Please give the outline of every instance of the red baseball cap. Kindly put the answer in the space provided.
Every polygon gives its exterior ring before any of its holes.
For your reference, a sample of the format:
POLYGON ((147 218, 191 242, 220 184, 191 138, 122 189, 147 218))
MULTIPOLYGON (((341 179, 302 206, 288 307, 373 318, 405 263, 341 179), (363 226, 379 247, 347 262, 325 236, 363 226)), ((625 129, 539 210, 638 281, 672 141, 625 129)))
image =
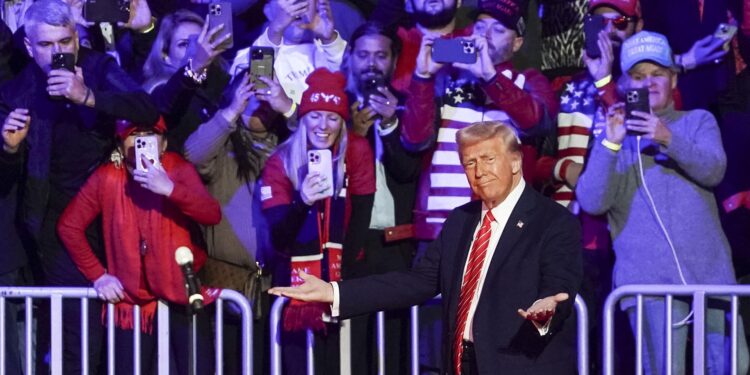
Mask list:
POLYGON ((590 0, 589 5, 589 11, 591 12, 596 8, 602 6, 607 6, 613 8, 617 10, 622 14, 626 16, 635 17, 640 15, 640 9, 638 0, 590 0))

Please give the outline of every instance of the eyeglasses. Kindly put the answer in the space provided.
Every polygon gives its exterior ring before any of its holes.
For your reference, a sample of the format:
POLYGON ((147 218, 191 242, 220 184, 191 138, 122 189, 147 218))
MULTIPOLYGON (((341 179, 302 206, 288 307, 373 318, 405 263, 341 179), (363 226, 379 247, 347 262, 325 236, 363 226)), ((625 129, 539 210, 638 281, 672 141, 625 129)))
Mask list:
POLYGON ((612 23, 616 29, 622 31, 626 30, 630 22, 636 22, 638 17, 624 16, 625 15, 617 17, 611 18, 604 17, 604 23, 612 23))

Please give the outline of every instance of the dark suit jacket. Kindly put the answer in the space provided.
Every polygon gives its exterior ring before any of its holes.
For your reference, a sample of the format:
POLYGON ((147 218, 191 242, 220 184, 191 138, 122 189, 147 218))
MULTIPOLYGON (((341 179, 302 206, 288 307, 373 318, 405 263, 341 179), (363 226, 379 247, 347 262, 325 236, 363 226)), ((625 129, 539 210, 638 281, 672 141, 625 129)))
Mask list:
MULTIPOLYGON (((575 320, 569 317, 582 277, 580 228, 577 220, 566 209, 526 186, 507 223, 491 261, 473 320, 473 333, 479 374, 561 374, 576 373, 575 320), (538 299, 554 295, 561 292, 569 293, 570 299, 558 306, 548 335, 541 336, 531 323, 521 318, 517 313, 518 308, 526 309, 538 299)), ((340 314, 344 318, 381 309, 394 309, 422 303, 440 293, 443 299, 443 373, 451 373, 452 349, 461 279, 472 237, 481 215, 481 202, 475 201, 452 210, 440 234, 414 269, 340 282, 340 314)))

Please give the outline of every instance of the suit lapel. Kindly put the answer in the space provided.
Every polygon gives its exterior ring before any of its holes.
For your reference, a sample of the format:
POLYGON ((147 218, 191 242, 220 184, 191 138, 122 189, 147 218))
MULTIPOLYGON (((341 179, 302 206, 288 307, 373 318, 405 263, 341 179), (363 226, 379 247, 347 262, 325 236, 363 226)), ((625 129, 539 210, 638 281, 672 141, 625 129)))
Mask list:
POLYGON ((535 204, 534 193, 529 186, 526 186, 519 200, 511 214, 499 240, 492 258, 486 275, 484 280, 490 280, 494 274, 498 272, 509 255, 516 250, 514 246, 528 227, 527 224, 531 222, 532 214, 532 210, 535 204))

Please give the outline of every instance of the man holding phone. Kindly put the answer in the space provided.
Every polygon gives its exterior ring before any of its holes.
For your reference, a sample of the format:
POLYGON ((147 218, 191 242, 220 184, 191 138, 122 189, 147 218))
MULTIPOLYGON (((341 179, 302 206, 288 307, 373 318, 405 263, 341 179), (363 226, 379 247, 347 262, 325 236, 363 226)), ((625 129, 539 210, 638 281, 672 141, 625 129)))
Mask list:
MULTIPOLYGON (((275 57, 273 67, 275 77, 281 85, 287 95, 294 103, 299 104, 303 93, 307 88, 306 77, 315 69, 325 67, 334 72, 339 69, 347 43, 336 30, 331 12, 329 0, 270 0, 264 7, 264 12, 270 23, 258 39, 253 42, 253 47, 273 47, 275 57)), ((234 74, 238 67, 249 65, 251 56, 251 48, 246 48, 238 51, 229 73, 234 74)), ((295 107, 284 115, 288 118, 293 115, 295 107)))
MULTIPOLYGON (((26 227, 40 256, 46 284, 56 286, 89 286, 90 284, 76 268, 54 232, 57 218, 94 169, 109 156, 114 140, 114 118, 125 118, 140 123, 155 123, 159 113, 146 96, 111 57, 86 49, 79 49, 75 20, 69 6, 60 0, 41 0, 34 3, 25 13, 26 48, 34 63, 27 65, 19 75, 0 88, 0 118, 4 119, 2 132, 4 142, 0 157, 0 169, 17 171, 27 178, 13 181, 23 193, 24 200, 18 205, 26 227), (53 55, 57 53, 70 53, 75 63, 71 70, 52 68, 53 55), (59 96, 64 100, 53 100, 59 96)), ((80 337, 80 303, 63 303, 65 373, 80 374, 80 346, 75 344, 80 337)), ((93 303, 90 309, 90 368, 96 368, 101 339, 100 305, 93 303)), ((92 227, 88 229, 92 239, 98 238, 96 228, 92 227)))
MULTIPOLYGON (((409 268, 416 248, 413 239, 412 210, 415 200, 416 184, 421 166, 421 155, 408 152, 401 142, 401 129, 398 118, 400 112, 397 108, 404 103, 396 95, 390 85, 395 64, 402 47, 394 29, 375 22, 367 22, 356 29, 352 35, 347 60, 349 64, 344 69, 348 74, 348 94, 354 103, 351 107, 351 129, 367 139, 375 157, 375 174, 376 190, 370 211, 368 228, 361 257, 351 267, 343 269, 345 278, 377 274, 409 268)), ((403 348, 407 346, 409 317, 407 309, 386 312, 385 334, 388 338, 385 345, 385 374, 408 374, 408 360, 403 348)), ((375 340, 371 333, 375 328, 375 314, 351 319, 351 367, 361 374, 376 374, 375 340)))
MULTIPOLYGON (((679 111, 675 109, 672 91, 678 82, 671 49, 664 35, 642 31, 623 42, 620 58, 621 69, 628 76, 631 88, 648 88, 650 112, 633 111, 631 119, 627 119, 622 104, 613 105, 607 113, 606 127, 594 142, 586 169, 578 181, 576 191, 582 210, 595 215, 607 214, 616 256, 614 286, 634 284, 736 284, 729 245, 722 231, 715 199, 712 190, 723 178, 726 167, 726 159, 716 118, 705 110, 679 111), (640 137, 625 137, 628 130, 643 133, 640 137)), ((664 362, 665 302, 663 298, 652 298, 644 303, 644 367, 647 374, 658 373, 668 365, 673 366, 674 373, 684 373, 690 304, 676 299, 673 303, 672 317, 673 357, 664 362)), ((706 325, 707 363, 710 373, 722 373, 729 365, 729 351, 723 351, 726 338, 725 315, 728 311, 728 303, 719 299, 708 299, 706 325)), ((738 373, 748 373, 748 353, 744 335, 740 335, 738 342, 738 373)), ((622 307, 628 312, 633 330, 637 329, 635 299, 623 300, 622 307)))
MULTIPOLYGON (((581 294, 592 311, 592 316, 599 316, 598 312, 610 290, 611 264, 611 245, 605 216, 591 215, 580 211, 574 192, 577 181, 585 163, 592 134, 598 134, 605 126, 607 108, 618 101, 617 87, 628 79, 619 70, 619 52, 623 41, 642 29, 643 23, 640 16, 638 0, 591 0, 584 27, 587 48, 582 51, 583 61, 587 69, 576 75, 563 87, 560 98, 560 112, 557 117, 557 153, 552 157, 546 157, 554 167, 549 177, 553 180, 553 199, 577 214, 581 222, 584 247, 583 255, 584 269, 584 281, 581 294)), ((599 342, 599 319, 593 319, 591 327, 592 342, 599 342)))
POLYGON ((534 181, 537 150, 535 146, 548 132, 552 116, 556 114, 558 106, 549 82, 540 72, 532 69, 521 72, 514 69, 510 60, 523 43, 524 27, 519 4, 511 1, 481 0, 472 35, 463 39, 472 43, 478 55, 474 64, 456 63, 451 65, 436 63, 433 58, 433 46, 436 36, 424 36, 416 63, 416 67, 408 92, 403 120, 402 139, 409 149, 432 152, 432 163, 422 172, 415 212, 415 226, 417 239, 430 241, 435 238, 450 210, 472 199, 464 174, 453 169, 458 161, 452 134, 471 123, 483 121, 507 121, 520 131, 524 158, 524 177, 530 182, 534 181), (441 93, 436 100, 436 90, 441 93))

